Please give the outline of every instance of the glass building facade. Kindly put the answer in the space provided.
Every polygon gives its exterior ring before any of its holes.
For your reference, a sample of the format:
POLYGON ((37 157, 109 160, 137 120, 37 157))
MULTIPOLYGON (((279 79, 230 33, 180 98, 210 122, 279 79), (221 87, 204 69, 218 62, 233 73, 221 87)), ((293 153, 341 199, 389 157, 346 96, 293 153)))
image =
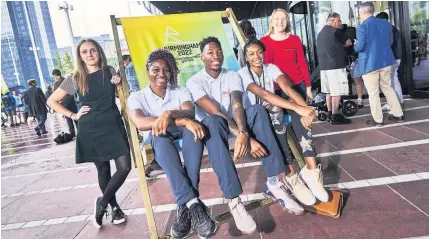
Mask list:
MULTIPOLYGON (((399 77, 404 93, 409 94, 421 90, 429 90, 429 60, 427 60, 427 53, 429 49, 429 1, 394 2, 390 1, 373 1, 375 8, 375 15, 381 12, 386 12, 389 16, 390 23, 398 28, 401 32, 403 52, 402 61, 399 73, 399 77)), ((317 35, 326 23, 327 16, 332 12, 337 12, 341 17, 343 24, 357 28, 361 22, 359 18, 359 5, 363 1, 298 1, 296 2, 289 2, 287 10, 290 14, 290 20, 293 34, 297 35, 301 38, 309 67, 312 77, 317 73, 318 60, 316 52, 317 45, 316 44, 317 35)), ((256 30, 258 38, 267 34, 269 22, 268 16, 263 18, 251 19, 252 24, 256 30)))
POLYGON ((2 19, 1 34, 2 54, 1 58, 2 64, 1 71, 7 85, 11 87, 18 85, 25 86, 28 79, 36 79, 40 87, 41 80, 50 85, 53 81, 51 73, 55 65, 55 57, 57 54, 57 47, 48 6, 47 1, 39 2, 14 2, 8 1, 6 2, 1 2, 2 19), (32 51, 31 32, 33 35, 43 77, 44 79, 40 79, 36 63, 35 55, 32 51), (26 6, 30 23, 27 22, 26 12, 24 7, 26 6))
MULTIPOLYGON (((156 5, 156 9, 166 14, 173 14, 189 12, 222 11, 227 8, 231 8, 239 21, 246 19, 251 21, 259 38, 267 34, 270 16, 274 9, 283 8, 289 12, 292 32, 300 37, 302 41, 312 79, 317 79, 318 58, 316 51, 316 43, 317 35, 325 24, 329 12, 336 12, 340 14, 343 23, 351 27, 357 28, 361 22, 359 18, 359 6, 363 1, 277 1, 235 2, 222 1, 215 4, 208 2, 184 2, 155 1, 150 4, 156 5)), ((375 14, 382 12, 388 13, 390 23, 399 29, 401 33, 402 54, 401 63, 398 72, 399 79, 404 93, 416 97, 429 98, 429 62, 427 55, 429 48, 429 1, 373 1, 375 8, 375 14)), ((227 23, 225 28, 231 46, 238 46, 237 40, 234 36, 231 26, 227 23)))

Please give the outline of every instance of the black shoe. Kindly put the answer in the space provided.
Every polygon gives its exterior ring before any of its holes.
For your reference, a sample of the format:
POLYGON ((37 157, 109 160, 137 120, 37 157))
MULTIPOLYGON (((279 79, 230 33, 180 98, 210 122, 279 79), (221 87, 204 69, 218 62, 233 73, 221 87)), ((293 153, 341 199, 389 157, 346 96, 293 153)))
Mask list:
POLYGON ((397 123, 401 123, 405 121, 404 116, 405 115, 403 115, 399 117, 395 117, 394 115, 390 114, 389 114, 387 118, 389 119, 387 120, 396 121, 397 123))
POLYGON ((345 124, 351 124, 352 122, 351 120, 344 117, 343 115, 339 114, 333 114, 331 118, 331 121, 332 125, 345 124))
POLYGON ((157 176, 165 173, 164 171, 156 161, 155 159, 150 165, 148 169, 147 170, 146 177, 149 178, 155 178, 157 176))
POLYGON ((208 208, 201 202, 197 203, 195 203, 191 206, 190 211, 192 225, 197 232, 200 238, 207 238, 211 236, 215 232, 217 228, 215 223, 209 215, 208 212, 208 208))
POLYGON ((99 197, 94 200, 94 208, 93 223, 96 228, 101 228, 103 218, 107 211, 107 206, 105 207, 101 206, 100 201, 101 203, 102 197, 99 197))
POLYGON ((176 219, 171 228, 170 233, 173 238, 178 239, 185 238, 189 233, 191 229, 191 218, 190 211, 187 207, 186 205, 181 205, 183 206, 178 207, 177 212, 176 219))
POLYGON ((118 207, 114 207, 112 210, 111 214, 112 216, 112 223, 116 225, 126 222, 126 217, 123 211, 118 207))
POLYGON ((332 112, 328 112, 327 121, 328 122, 332 122, 332 112))
POLYGON ((33 129, 35 130, 37 135, 40 136, 41 136, 41 133, 39 128, 37 127, 33 129))
POLYGON ((43 135, 48 133, 48 131, 44 131, 40 133, 43 134, 43 135))
POLYGON ((366 123, 367 124, 372 126, 376 126, 380 127, 384 126, 384 124, 382 121, 381 123, 377 122, 372 119, 371 120, 367 120, 366 123))

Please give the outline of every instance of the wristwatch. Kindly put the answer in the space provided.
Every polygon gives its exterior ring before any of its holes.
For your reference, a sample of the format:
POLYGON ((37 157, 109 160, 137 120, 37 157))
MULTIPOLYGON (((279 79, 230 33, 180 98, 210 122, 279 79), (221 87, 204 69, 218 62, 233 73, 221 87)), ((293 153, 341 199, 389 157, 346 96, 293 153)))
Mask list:
POLYGON ((246 134, 244 135, 249 136, 248 132, 243 130, 241 130, 237 133, 242 134, 246 134))

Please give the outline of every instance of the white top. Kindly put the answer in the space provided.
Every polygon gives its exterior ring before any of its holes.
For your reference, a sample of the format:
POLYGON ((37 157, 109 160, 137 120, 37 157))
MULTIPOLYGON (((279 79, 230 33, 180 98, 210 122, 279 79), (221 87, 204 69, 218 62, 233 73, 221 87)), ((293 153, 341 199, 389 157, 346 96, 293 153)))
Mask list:
MULTIPOLYGON (((181 110, 181 105, 188 101, 192 102, 192 98, 190 93, 188 89, 184 87, 180 86, 173 86, 168 85, 166 89, 166 94, 164 99, 155 94, 148 86, 142 90, 135 92, 131 93, 127 101, 127 105, 130 112, 131 111, 137 109, 141 109, 145 117, 158 117, 164 112, 170 110, 181 110)), ((144 132, 145 139, 147 138, 149 131, 144 132)))
MULTIPOLYGON (((198 72, 188 80, 186 84, 187 87, 191 92, 194 103, 202 97, 206 95, 210 98, 217 103, 222 113, 226 114, 230 118, 232 118, 231 95, 230 97, 231 92, 236 91, 244 92, 241 78, 236 72, 232 71, 222 68, 220 75, 217 79, 212 78, 209 74, 206 73, 205 69, 203 69, 198 72)), ((196 119, 201 121, 209 115, 203 110, 196 106, 196 119)))
POLYGON ((251 70, 252 75, 251 75, 247 66, 240 69, 237 73, 241 76, 244 90, 246 90, 246 99, 242 100, 244 101, 248 100, 251 105, 260 104, 264 105, 269 104, 261 99, 260 98, 258 103, 256 97, 252 92, 248 91, 247 87, 248 87, 250 83, 254 83, 261 87, 267 91, 274 93, 274 82, 277 82, 278 77, 283 74, 279 68, 273 64, 264 65, 263 66, 263 73, 260 78, 256 73, 251 70), (253 79, 252 77, 253 74, 253 79))

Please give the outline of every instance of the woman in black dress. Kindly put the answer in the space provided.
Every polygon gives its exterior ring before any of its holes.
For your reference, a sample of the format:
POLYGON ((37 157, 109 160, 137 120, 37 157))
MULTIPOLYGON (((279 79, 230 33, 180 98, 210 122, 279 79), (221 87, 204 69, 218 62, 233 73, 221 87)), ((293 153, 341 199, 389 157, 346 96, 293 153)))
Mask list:
POLYGON ((120 113, 115 103, 115 87, 121 80, 107 64, 106 56, 98 43, 91 39, 80 41, 77 47, 77 69, 73 77, 67 78, 49 98, 47 104, 57 112, 78 121, 78 131, 76 141, 76 164, 93 162, 97 168, 99 185, 104 195, 95 199, 93 224, 99 229, 102 225, 102 220, 107 210, 108 203, 112 208, 112 223, 117 224, 124 223, 126 219, 115 198, 115 194, 124 182, 131 169, 131 161, 128 140, 120 113), (68 94, 72 95, 77 94, 82 106, 77 114, 68 110, 59 103, 68 94), (110 170, 110 159, 115 159, 116 172, 112 177, 110 170))

